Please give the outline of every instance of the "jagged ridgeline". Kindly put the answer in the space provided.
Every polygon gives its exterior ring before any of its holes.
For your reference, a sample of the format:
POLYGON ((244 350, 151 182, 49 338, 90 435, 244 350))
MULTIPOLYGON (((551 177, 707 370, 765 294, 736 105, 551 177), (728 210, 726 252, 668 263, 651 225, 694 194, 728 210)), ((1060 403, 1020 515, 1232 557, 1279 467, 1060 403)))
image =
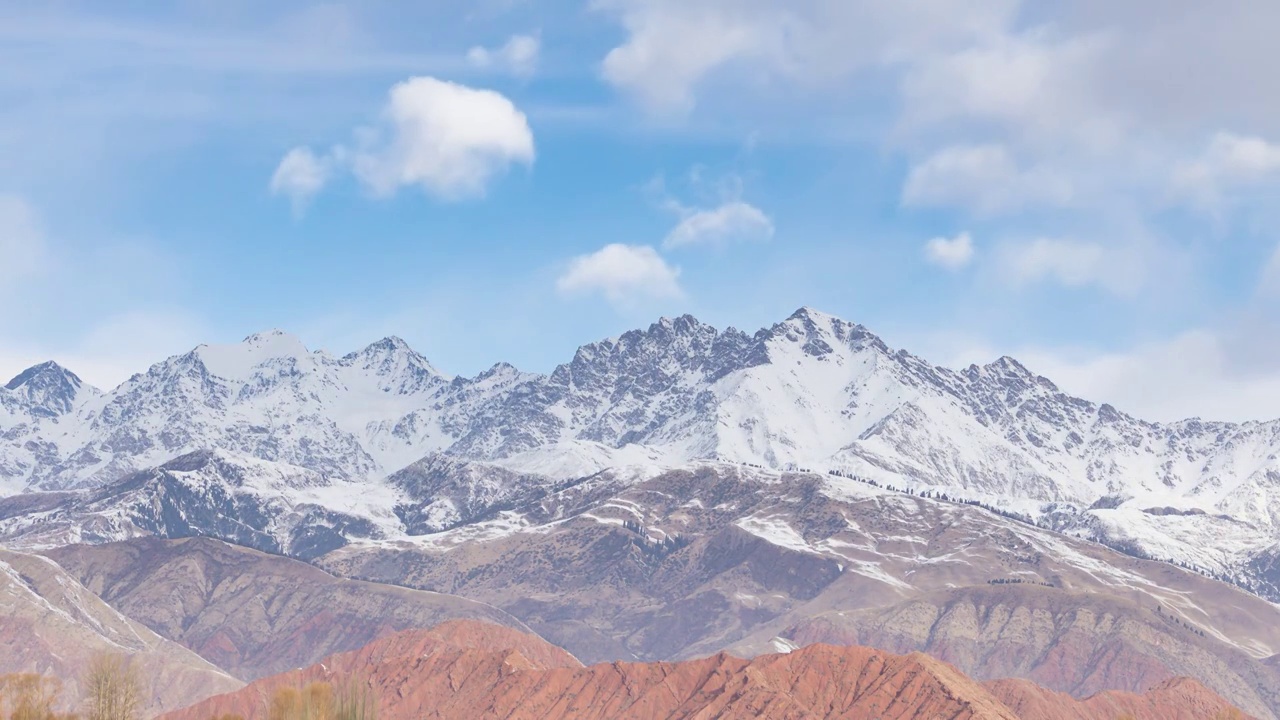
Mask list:
MULTIPOLYGON (((751 334, 714 328, 686 315, 580 348, 571 360, 543 376, 500 364, 474 377, 448 377, 399 339, 389 338, 342 357, 309 350, 291 335, 272 331, 229 346, 207 345, 165 360, 104 394, 52 362, 32 367, 0 389, 0 474, 5 493, 77 490, 101 493, 78 500, 103 511, 131 488, 165 474, 173 501, 163 518, 139 521, 143 532, 209 533, 222 516, 296 510, 307 517, 283 537, 234 536, 239 541, 303 556, 319 555, 355 537, 421 532, 462 521, 468 510, 445 503, 424 509, 387 478, 429 455, 494 463, 492 470, 565 482, 609 468, 659 469, 699 460, 724 460, 766 469, 804 468, 865 478, 892 487, 978 503, 1151 558, 1169 560, 1280 600, 1276 523, 1280 427, 1275 423, 1145 422, 1113 408, 1072 397, 1010 358, 961 370, 945 369, 887 345, 864 327, 804 308, 782 322, 751 334), (174 460, 201 451, 220 469, 196 482, 206 460, 174 460)), ((68 536, 99 542, 127 531, 109 523, 68 536)), ((48 501, 22 500, 3 508, 9 518, 48 507, 48 501)), ((472 499, 482 502, 494 489, 477 478, 472 499)), ((7 522, 5 533, 26 532, 37 522, 7 522)))

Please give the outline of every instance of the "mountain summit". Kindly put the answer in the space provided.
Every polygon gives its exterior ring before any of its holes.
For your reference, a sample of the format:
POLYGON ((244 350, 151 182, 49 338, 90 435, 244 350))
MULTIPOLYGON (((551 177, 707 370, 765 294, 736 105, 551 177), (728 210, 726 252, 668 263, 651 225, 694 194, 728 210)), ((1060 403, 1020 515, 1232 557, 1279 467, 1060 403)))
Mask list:
POLYGON ((52 360, 27 368, 8 382, 3 388, 28 407, 33 414, 41 416, 56 416, 68 414, 74 409, 84 393, 95 395, 99 393, 96 389, 83 383, 77 375, 52 360))

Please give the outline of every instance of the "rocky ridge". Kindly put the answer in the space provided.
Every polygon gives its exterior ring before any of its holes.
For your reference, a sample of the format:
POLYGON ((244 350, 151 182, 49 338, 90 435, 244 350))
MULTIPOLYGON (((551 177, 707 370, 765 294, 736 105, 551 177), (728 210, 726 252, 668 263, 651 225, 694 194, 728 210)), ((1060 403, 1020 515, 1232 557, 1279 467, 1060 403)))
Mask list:
POLYGON ((452 623, 432 631, 407 633, 383 639, 359 651, 331 657, 322 664, 258 682, 237 693, 212 698, 193 707, 164 716, 165 720, 193 720, 231 713, 258 717, 275 687, 293 687, 316 680, 357 683, 376 692, 380 699, 379 716, 388 720, 404 718, 503 718, 507 720, 602 720, 655 718, 748 717, 770 720, 906 720, 925 717, 944 717, 959 720, 1056 720, 1060 718, 1111 720, 1119 710, 1142 720, 1192 720, 1230 711, 1230 705, 1192 680, 1175 680, 1144 695, 1105 693, 1082 702, 1048 692, 1022 681, 994 683, 984 687, 946 664, 920 654, 901 656, 865 648, 816 645, 786 654, 772 654, 747 661, 724 654, 677 663, 616 663, 585 667, 538 640, 469 623, 452 623))
POLYGON ((204 346, 163 361, 107 393, 98 393, 55 365, 36 366, 0 389, 0 486, 7 492, 103 488, 191 453, 218 451, 315 473, 320 485, 334 487, 324 510, 340 511, 341 499, 385 491, 387 477, 430 454, 493 462, 518 474, 536 473, 558 482, 612 468, 637 468, 640 473, 705 460, 838 472, 1014 509, 1059 530, 1233 580, 1257 592, 1279 599, 1276 547, 1280 546, 1280 423, 1145 422, 1109 406, 1073 398, 1010 358, 954 372, 887 345, 864 327, 804 308, 782 322, 753 334, 716 329, 686 315, 586 346, 548 375, 523 373, 503 363, 473 378, 447 377, 399 339, 389 338, 342 357, 307 350, 297 339, 278 331, 251 336, 239 345, 204 346))

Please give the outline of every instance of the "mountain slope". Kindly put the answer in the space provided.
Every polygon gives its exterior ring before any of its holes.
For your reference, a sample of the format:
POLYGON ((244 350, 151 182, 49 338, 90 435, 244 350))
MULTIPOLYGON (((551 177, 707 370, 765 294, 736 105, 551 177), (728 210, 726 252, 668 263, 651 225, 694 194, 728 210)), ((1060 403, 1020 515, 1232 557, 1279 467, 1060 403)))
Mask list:
POLYGON ((807 616, 793 615, 794 625, 778 631, 773 623, 729 650, 747 653, 775 648, 778 635, 801 647, 815 642, 872 646, 893 652, 922 651, 956 665, 976 679, 1025 678, 1045 688, 1084 698, 1112 690, 1141 693, 1175 677, 1193 675, 1262 717, 1280 707, 1280 673, 1237 649, 1225 648, 1200 635, 1198 626, 1164 610, 1144 607, 1099 593, 1079 594, 1025 583, 934 592, 888 607, 823 612, 807 616))
POLYGON ((64 680, 64 698, 77 708, 85 690, 79 680, 97 654, 129 654, 143 682, 142 712, 147 715, 174 709, 215 694, 234 690, 244 685, 179 645, 168 641, 117 612, 46 558, 0 550, 0 650, 0 673, 34 672, 53 676, 64 680))
POLYGON ((171 541, 148 538, 97 546, 69 546, 50 551, 46 555, 123 614, 190 649, 238 678, 249 680, 311 664, 330 654, 357 649, 381 636, 401 630, 431 627, 451 618, 470 618, 524 629, 519 621, 496 608, 458 597, 336 578, 308 564, 202 538, 171 541))
POLYGON ((971 506, 912 496, 828 475, 771 473, 760 469, 720 465, 668 472, 644 481, 622 480, 607 473, 546 492, 446 531, 397 540, 355 542, 318 560, 337 574, 394 582, 479 599, 508 611, 587 662, 621 659, 662 660, 700 657, 729 647, 748 656, 777 649, 776 639, 877 644, 901 652, 929 649, 978 677, 1021 675, 1082 695, 1101 689, 1141 690, 1177 675, 1190 675, 1261 717, 1280 716, 1280 678, 1260 662, 1280 648, 1280 611, 1274 605, 1224 584, 1160 563, 1141 561, 971 506))
POLYGON ((400 525, 394 511, 401 495, 392 488, 379 484, 371 486, 328 476, 300 467, 218 451, 197 451, 98 488, 17 496, 0 500, 0 530, 10 547, 36 549, 81 543, 103 543, 141 537, 181 538, 199 536, 216 537, 269 552, 310 559, 345 544, 349 538, 379 538, 400 525))
MULTIPOLYGON (((273 552, 299 552, 341 575, 459 595, 500 608, 587 660, 683 658, 713 653, 729 646, 749 655, 774 649, 773 638, 854 642, 904 651, 931 650, 977 677, 1030 676, 1053 689, 1087 693, 1102 689, 1138 690, 1176 675, 1192 675, 1262 717, 1280 710, 1276 676, 1257 661, 1280 650, 1280 614, 1273 605, 1172 566, 1138 561, 979 508, 896 492, 831 474, 785 474, 721 463, 639 477, 614 471, 564 481, 446 457, 427 459, 389 477, 382 490, 344 503, 348 515, 327 509, 313 495, 359 485, 326 479, 315 472, 218 453, 197 453, 108 489, 45 497, 56 501, 38 513, 21 497, 0 501, 0 526, 13 545, 48 546, 70 539, 208 534, 273 552), (1036 619, 1034 633, 1017 631, 1017 622, 970 631, 972 615, 1036 619), (1019 585, 990 586, 1016 579, 1051 584, 1040 596, 1019 585), (1071 671, 1052 672, 1056 652, 1071 671)), ((241 636, 228 644, 165 630, 166 605, 148 606, 152 578, 178 598, 204 587, 205 579, 168 579, 168 569, 134 573, 130 550, 102 570, 104 578, 135 578, 110 589, 87 571, 93 563, 68 566, 126 613, 199 650, 221 663, 254 663, 241 636)), ((291 660, 296 630, 286 623, 249 632, 264 648, 278 632, 291 660)), ((93 557, 98 548, 82 547, 55 557, 93 557)), ((303 605, 322 613, 323 603, 303 605)))

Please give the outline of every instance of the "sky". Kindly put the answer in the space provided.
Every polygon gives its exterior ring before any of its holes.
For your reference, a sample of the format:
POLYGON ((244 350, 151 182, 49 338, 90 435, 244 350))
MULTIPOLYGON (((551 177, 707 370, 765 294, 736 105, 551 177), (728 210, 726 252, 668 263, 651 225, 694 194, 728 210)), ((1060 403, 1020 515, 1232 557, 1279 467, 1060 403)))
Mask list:
POLYGON ((469 2, 0 1, 0 376, 52 358, 104 389, 172 354, 276 327, 297 334, 310 347, 344 354, 390 334, 400 336, 446 372, 472 376, 499 361, 546 372, 583 344, 681 313, 753 332, 807 305, 865 325, 892 345, 953 368, 1010 354, 1070 392, 1159 421, 1190 416, 1236 421, 1280 416, 1280 82, 1271 45, 1280 25, 1280 4, 1260 2, 956 0, 477 0, 469 2))

